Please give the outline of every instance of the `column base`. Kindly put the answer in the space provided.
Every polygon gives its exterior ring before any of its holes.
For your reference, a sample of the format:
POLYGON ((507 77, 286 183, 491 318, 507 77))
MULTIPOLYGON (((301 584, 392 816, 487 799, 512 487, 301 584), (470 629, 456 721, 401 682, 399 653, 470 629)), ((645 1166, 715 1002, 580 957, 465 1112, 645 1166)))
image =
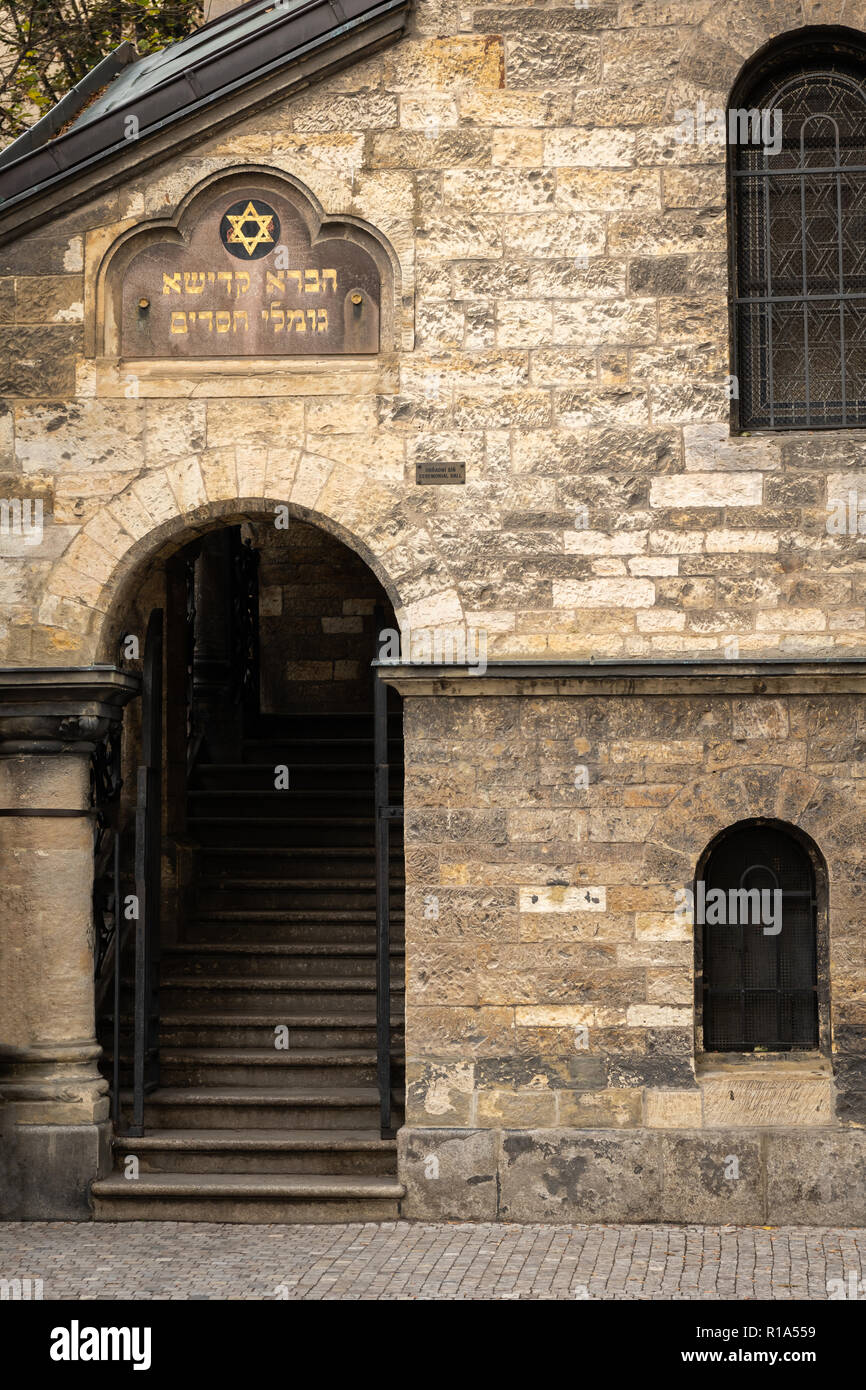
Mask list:
POLYGON ((70 1125, 16 1125, 1 1113, 11 1107, 1 1107, 0 1115, 0 1219, 7 1221, 91 1220, 90 1186, 93 1181, 107 1174, 111 1167, 111 1125, 107 1123, 70 1125))
POLYGON ((109 1118, 108 1082, 101 1076, 96 1065, 102 1050, 94 1038, 82 1041, 34 1043, 26 1047, 0 1046, 0 1098, 7 1103, 17 1126, 53 1127, 98 1124, 109 1118))

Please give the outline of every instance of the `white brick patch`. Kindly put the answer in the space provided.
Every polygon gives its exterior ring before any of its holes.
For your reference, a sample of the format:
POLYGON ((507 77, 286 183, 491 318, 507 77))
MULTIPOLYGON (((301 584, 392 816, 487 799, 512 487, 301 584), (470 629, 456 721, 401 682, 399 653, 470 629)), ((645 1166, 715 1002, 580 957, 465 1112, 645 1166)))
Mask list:
POLYGON ((553 607, 558 608, 646 608, 653 606, 655 599, 655 588, 652 582, 646 579, 596 579, 584 581, 576 580, 553 581, 553 607))
POLYGON ((694 473, 656 477, 651 481, 650 504, 655 507, 702 507, 753 506, 761 504, 763 476, 760 472, 727 475, 716 473, 694 473))

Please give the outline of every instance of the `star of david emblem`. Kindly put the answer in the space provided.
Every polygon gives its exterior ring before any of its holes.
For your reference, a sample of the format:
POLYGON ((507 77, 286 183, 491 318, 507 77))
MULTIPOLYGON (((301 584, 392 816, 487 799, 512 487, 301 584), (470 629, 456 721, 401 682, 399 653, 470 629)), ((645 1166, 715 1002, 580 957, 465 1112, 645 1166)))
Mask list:
POLYGON ((279 236, 280 225, 276 212, 270 205, 259 199, 250 199, 237 202, 226 211, 220 223, 220 234, 223 245, 233 256, 243 259, 257 259, 270 253, 276 244, 279 236))

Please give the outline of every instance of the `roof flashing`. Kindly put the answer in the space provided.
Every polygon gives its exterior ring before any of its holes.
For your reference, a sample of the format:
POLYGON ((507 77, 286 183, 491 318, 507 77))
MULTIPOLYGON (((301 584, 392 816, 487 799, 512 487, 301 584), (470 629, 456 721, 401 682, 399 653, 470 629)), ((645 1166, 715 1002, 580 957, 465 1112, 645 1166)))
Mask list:
MULTIPOLYGON (((11 145, 0 159, 0 244, 20 236, 42 216, 53 216, 127 177, 132 170, 150 166, 223 125, 213 111, 224 104, 227 119, 245 117, 251 109, 280 100, 280 96, 401 37, 412 0, 253 0, 168 48, 124 64, 106 90, 84 109, 61 134, 35 144, 22 138, 17 158, 11 145), (134 135, 129 134, 130 116, 135 116, 134 135)), ((97 65, 83 82, 94 81, 102 65, 97 65)), ((99 88, 93 84, 84 99, 99 88)))

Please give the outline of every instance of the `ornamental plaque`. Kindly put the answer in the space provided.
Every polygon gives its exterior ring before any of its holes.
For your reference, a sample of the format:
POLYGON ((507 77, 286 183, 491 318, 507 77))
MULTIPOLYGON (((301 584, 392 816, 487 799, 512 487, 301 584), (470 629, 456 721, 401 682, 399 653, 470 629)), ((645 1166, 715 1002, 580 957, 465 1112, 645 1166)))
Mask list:
POLYGON ((235 188, 207 204, 188 238, 153 242, 129 261, 122 285, 122 355, 129 358, 164 357, 188 358, 333 355, 376 353, 379 348, 380 274, 372 255, 345 235, 311 237, 306 219, 287 196, 271 190, 263 197, 254 186, 235 188))

